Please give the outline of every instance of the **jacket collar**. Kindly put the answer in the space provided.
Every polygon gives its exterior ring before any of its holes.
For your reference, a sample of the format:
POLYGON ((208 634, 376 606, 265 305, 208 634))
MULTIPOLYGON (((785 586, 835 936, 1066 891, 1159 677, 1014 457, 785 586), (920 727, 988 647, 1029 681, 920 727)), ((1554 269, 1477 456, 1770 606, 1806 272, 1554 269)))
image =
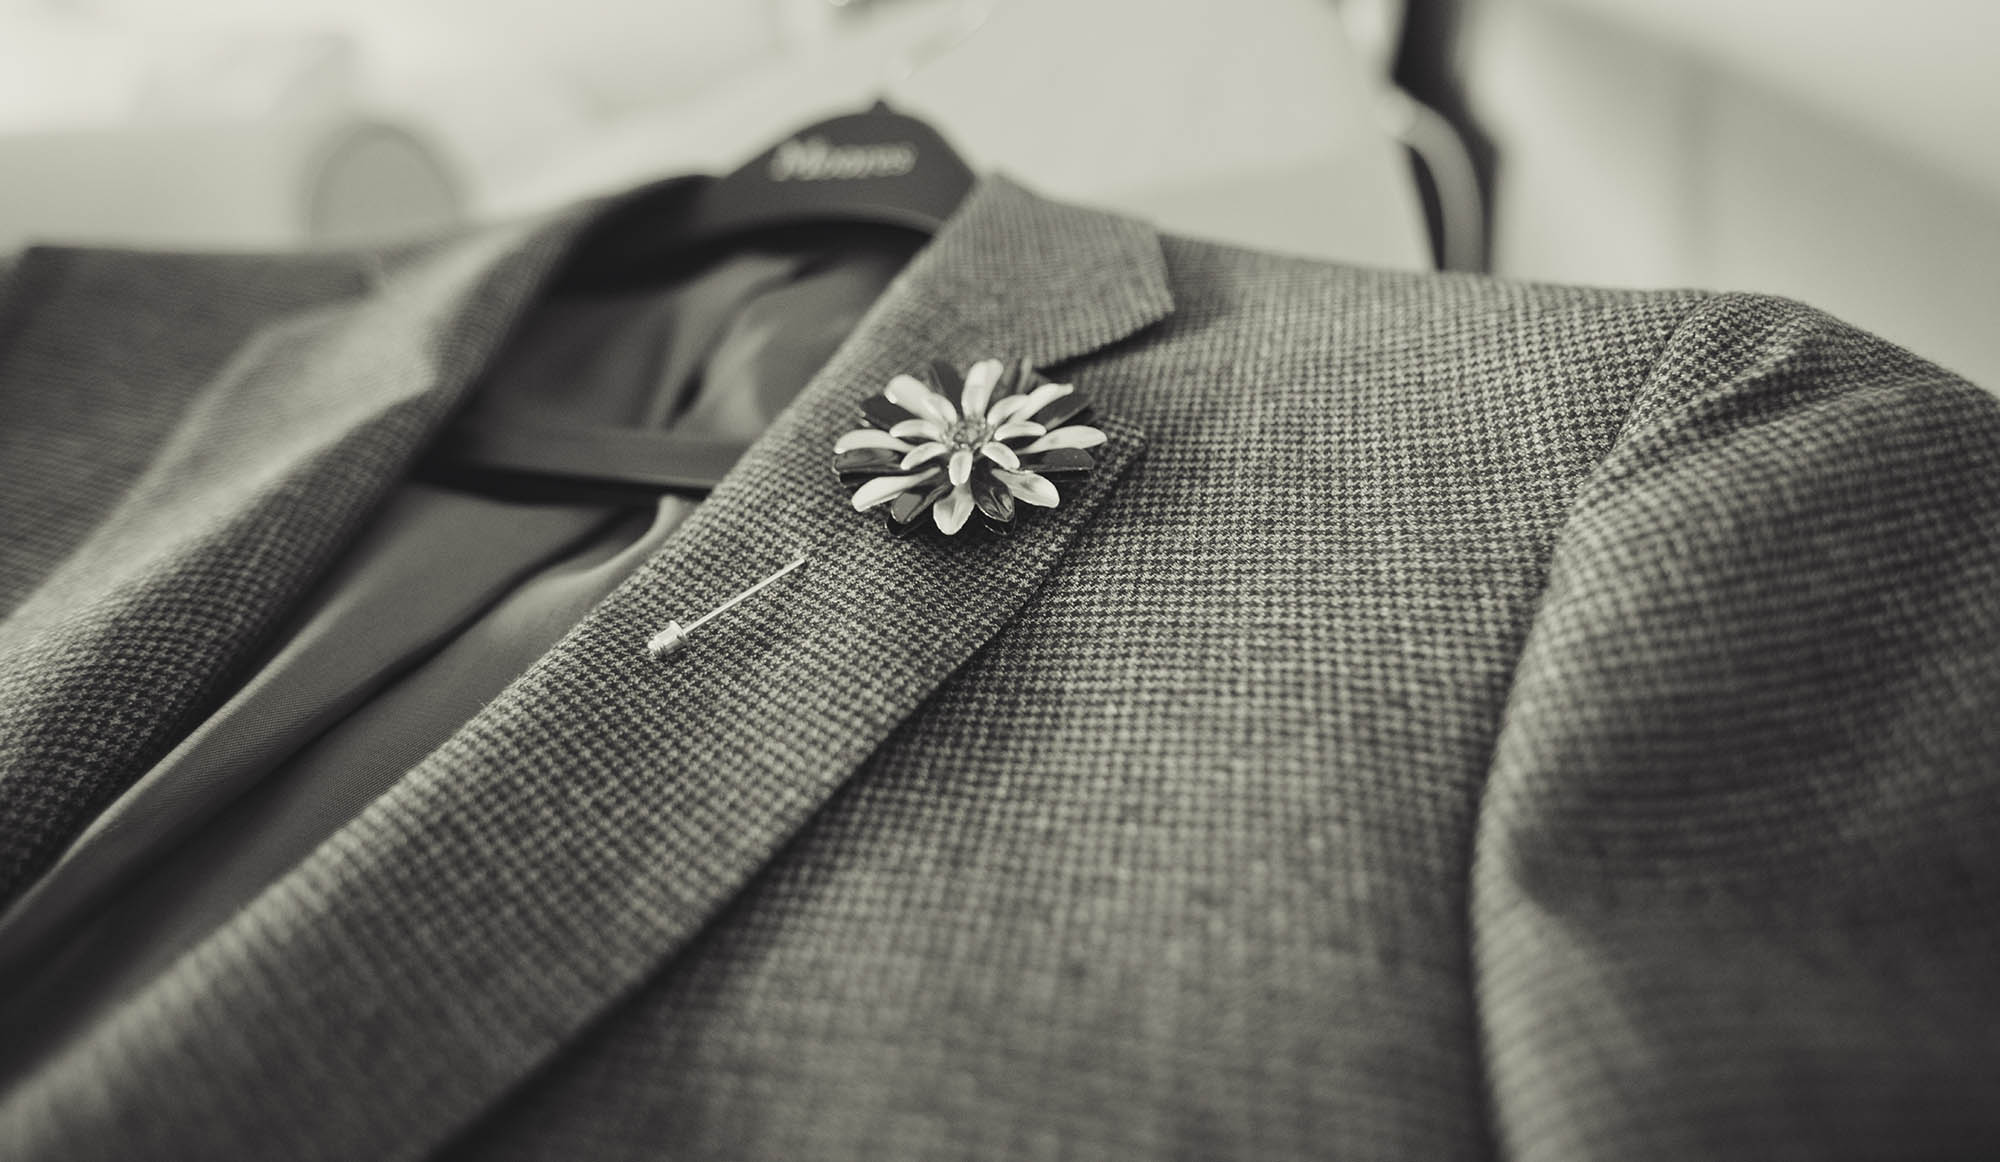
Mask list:
MULTIPOLYGON (((1164 317, 1172 308, 1157 238, 1138 223, 1044 201, 1001 179, 988 179, 884 294, 844 346, 663 549, 520 680, 391 791, 126 1007, 110 1025, 37 1076, 15 1108, 57 1112, 42 1128, 140 1135, 147 1150, 245 1156, 413 1156, 463 1125, 687 945, 879 744, 1028 600, 1142 447, 1141 432, 1111 416, 1101 420, 1111 437, 1097 473, 1003 539, 888 538, 873 519, 851 512, 829 466, 831 441, 890 376, 935 358, 1026 357, 1044 367, 1090 354, 1164 317), (703 612, 802 551, 809 563, 764 599, 664 660, 648 657, 643 643, 666 622, 703 612), (152 1093, 174 1109, 95 1118, 98 1095, 152 1093), (200 1141, 172 1138, 199 1126, 200 1141)), ((419 449, 413 443, 376 473, 391 478, 419 449)), ((568 238, 575 220, 548 227, 568 238)), ((1067 369, 1088 388, 1087 367, 1067 369)))

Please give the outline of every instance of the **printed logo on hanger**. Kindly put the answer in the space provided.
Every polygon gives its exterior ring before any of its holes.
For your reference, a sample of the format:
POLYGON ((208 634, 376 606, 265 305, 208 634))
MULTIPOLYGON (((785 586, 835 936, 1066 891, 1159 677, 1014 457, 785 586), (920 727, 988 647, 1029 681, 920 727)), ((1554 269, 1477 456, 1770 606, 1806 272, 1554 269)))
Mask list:
POLYGON ((914 171, 918 162, 918 150, 914 143, 906 141, 858 145, 843 145, 832 143, 822 136, 815 135, 802 140, 794 138, 781 143, 774 151, 768 164, 768 173, 772 181, 820 181, 888 178, 906 175, 914 171))

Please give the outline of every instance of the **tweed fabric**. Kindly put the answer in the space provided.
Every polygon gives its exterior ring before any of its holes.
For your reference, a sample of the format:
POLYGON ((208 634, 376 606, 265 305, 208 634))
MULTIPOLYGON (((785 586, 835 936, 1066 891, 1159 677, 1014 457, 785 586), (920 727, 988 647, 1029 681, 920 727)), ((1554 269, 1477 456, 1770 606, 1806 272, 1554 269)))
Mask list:
POLYGON ((1473 913, 1480 997, 1503 1141, 1516 1158, 1653 1157, 1847 1159, 2000 1157, 2000 976, 2000 493, 2000 417, 1961 382, 1891 346, 1792 304, 1737 298, 1710 302, 1683 327, 1570 517, 1514 688, 1479 830, 1473 913))
POLYGON ((126 495, 190 402, 255 331, 270 319, 360 295, 368 286, 353 258, 290 259, 164 255, 39 248, 26 252, 0 282, 0 372, 10 412, 0 430, 0 493, 7 517, 0 554, 0 616, 12 611, 126 495))
POLYGON ((556 251, 560 228, 528 240, 506 230, 389 264, 334 258, 217 260, 32 252, 0 311, 0 397, 8 402, 0 436, 0 511, 6 512, 0 601, 21 597, 0 627, 0 906, 15 897, 111 799, 126 788, 215 705, 275 625, 386 494, 403 464, 448 411, 556 251), (389 281, 379 296, 344 304, 380 270, 389 281))
POLYGON ((1661 1158, 1762 1153, 1944 1157, 1992 1145, 1997 1120, 1975 1085, 1993 1072, 2000 992, 1977 977, 1996 940, 1991 700, 2000 613, 2000 406, 1944 373, 1796 305, 1755 298, 1589 291, 1341 268, 1169 239, 991 181, 886 294, 851 340, 663 552, 437 754, 109 1022, 5 1097, 0 1139, 18 1157, 849 1158, 1661 1158), (933 355, 1032 354, 1103 403, 1113 441, 1104 472, 1007 541, 892 541, 844 510, 824 457, 858 398, 933 355), (807 583, 660 667, 638 647, 665 619, 708 607, 788 557, 808 548, 807 583))
POLYGON ((1474 812, 1512 675, 1566 511, 1692 299, 1629 297, 1341 269, 1166 240, 1174 313, 1135 341, 1065 369, 1087 393, 1146 428, 1149 448, 1029 606, 933 695, 695 946, 461 1145, 458 1157, 1472 1158, 1489 1154, 1465 916, 1474 812))

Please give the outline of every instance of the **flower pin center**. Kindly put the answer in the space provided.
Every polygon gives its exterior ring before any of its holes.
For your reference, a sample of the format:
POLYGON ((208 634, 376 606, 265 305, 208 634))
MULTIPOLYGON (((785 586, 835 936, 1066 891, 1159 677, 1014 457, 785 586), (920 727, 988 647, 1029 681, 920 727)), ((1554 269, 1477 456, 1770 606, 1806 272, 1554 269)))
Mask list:
POLYGON ((864 426, 841 435, 834 444, 834 470, 853 491, 852 506, 859 511, 879 510, 892 532, 908 532, 924 517, 946 536, 958 533, 976 513, 984 527, 1001 532, 1013 525, 1018 505, 1053 509, 1061 502, 1057 481, 1083 479, 1095 465, 1087 450, 1105 442, 1105 433, 1089 424, 1090 405, 1071 385, 1047 382, 1023 361, 1010 365, 987 358, 962 371, 939 361, 917 375, 895 375, 882 393, 862 404, 864 426))

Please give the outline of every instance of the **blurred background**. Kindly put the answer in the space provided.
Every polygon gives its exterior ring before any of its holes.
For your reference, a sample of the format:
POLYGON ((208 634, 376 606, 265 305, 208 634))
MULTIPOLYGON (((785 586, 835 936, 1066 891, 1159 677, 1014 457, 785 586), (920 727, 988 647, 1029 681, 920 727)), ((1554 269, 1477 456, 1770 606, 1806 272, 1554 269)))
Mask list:
POLYGON ((1175 231, 1380 267, 1478 269, 1512 277, 1637 287, 1684 286, 1767 291, 1806 299, 2000 390, 2000 69, 2000 5, 1982 0, 846 0, 0 0, 0 253, 39 243, 218 249, 344 247, 523 216, 675 173, 727 171, 807 122, 883 99, 934 124, 978 168, 1000 168, 1048 194, 1139 214, 1175 231))

